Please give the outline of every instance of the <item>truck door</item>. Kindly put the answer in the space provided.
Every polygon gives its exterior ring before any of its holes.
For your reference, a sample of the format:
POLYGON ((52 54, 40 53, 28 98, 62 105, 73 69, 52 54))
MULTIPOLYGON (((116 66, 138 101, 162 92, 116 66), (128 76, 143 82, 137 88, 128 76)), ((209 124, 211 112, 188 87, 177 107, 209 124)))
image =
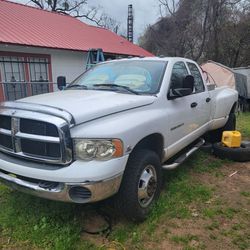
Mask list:
POLYGON ((195 123, 197 127, 198 128, 194 127, 194 128, 200 130, 196 132, 198 132, 202 134, 206 132, 208 124, 211 119, 210 117, 211 111, 211 99, 209 93, 205 88, 203 80, 199 69, 196 64, 195 64, 191 62, 187 62, 187 65, 191 75, 194 77, 194 91, 192 97, 192 103, 194 107, 193 108, 192 112, 196 119, 195 123))
MULTIPOLYGON (((185 142, 187 137, 189 136, 191 126, 192 127, 199 125, 195 123, 196 119, 194 111, 190 106, 193 101, 192 93, 191 95, 180 97, 172 100, 168 99, 167 111, 168 115, 167 116, 168 129, 167 138, 167 142, 169 146, 168 149, 168 154, 172 155, 179 151, 187 145, 185 142)), ((189 73, 185 64, 182 60, 174 64, 172 70, 170 81, 170 86, 168 92, 168 97, 173 87, 177 88, 181 88, 183 84, 183 80, 189 73)))
POLYGON ((192 74, 195 79, 195 85, 193 93, 189 95, 177 98, 172 100, 168 100, 168 133, 167 137, 169 147, 168 148, 168 157, 173 155, 188 145, 202 135, 206 131, 206 127, 208 124, 210 113, 210 101, 208 92, 205 89, 199 70, 196 65, 188 65, 191 70, 187 70, 187 65, 182 61, 174 63, 170 80, 170 87, 168 91, 171 92, 171 87, 175 86, 176 87, 182 88, 183 80, 187 75, 192 74))

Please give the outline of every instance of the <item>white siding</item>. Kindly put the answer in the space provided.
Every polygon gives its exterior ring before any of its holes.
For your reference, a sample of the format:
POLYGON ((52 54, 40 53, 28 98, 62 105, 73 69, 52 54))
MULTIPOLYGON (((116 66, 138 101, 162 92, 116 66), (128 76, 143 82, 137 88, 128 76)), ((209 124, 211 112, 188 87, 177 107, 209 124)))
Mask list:
POLYGON ((56 82, 57 78, 57 76, 66 76, 66 80, 68 83, 72 81, 83 72, 84 72, 86 65, 86 53, 81 52, 61 51, 55 51, 51 53, 52 69, 53 81, 56 82))

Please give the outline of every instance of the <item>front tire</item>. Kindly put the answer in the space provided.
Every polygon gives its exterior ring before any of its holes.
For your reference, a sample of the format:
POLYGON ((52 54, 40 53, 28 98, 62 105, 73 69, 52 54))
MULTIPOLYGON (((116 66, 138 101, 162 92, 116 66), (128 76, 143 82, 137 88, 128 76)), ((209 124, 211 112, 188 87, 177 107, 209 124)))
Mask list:
POLYGON ((133 152, 128 161, 121 185, 119 192, 116 198, 116 205, 126 218, 135 222, 140 222, 146 219, 147 216, 150 212, 154 203, 158 200, 160 194, 162 182, 162 172, 160 160, 158 156, 155 152, 148 150, 138 150, 133 152))

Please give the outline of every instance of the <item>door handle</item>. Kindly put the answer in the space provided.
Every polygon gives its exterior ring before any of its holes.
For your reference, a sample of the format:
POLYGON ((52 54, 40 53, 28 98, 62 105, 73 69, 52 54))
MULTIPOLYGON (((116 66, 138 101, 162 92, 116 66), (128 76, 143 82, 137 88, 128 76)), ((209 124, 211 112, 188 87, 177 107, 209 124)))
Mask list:
POLYGON ((207 103, 211 101, 211 98, 207 97, 209 98, 206 98, 206 101, 207 103))
POLYGON ((197 107, 195 106, 199 105, 195 102, 192 102, 194 103, 191 103, 190 107, 191 105, 191 108, 197 107))

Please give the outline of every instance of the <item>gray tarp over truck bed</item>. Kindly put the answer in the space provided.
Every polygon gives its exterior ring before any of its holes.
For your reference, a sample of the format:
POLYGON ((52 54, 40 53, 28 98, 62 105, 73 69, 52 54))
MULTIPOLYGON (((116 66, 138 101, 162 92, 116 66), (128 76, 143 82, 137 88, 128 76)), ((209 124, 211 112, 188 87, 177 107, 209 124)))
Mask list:
POLYGON ((233 72, 240 73, 242 76, 242 73, 245 77, 246 75, 247 81, 247 99, 250 99, 250 66, 246 67, 241 67, 232 69, 235 71, 233 72))

